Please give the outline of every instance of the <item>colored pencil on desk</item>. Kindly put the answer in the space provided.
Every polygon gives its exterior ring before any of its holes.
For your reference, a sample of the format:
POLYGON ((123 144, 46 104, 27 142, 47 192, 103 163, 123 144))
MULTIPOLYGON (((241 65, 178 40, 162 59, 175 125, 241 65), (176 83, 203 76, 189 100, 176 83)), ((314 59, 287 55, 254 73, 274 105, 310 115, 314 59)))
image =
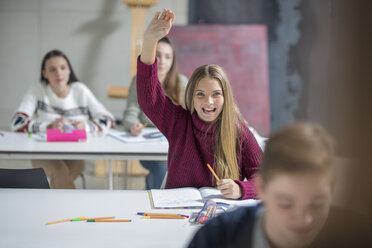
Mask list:
POLYGON ((131 222, 131 220, 125 219, 88 219, 87 222, 131 222))
POLYGON ((180 214, 176 214, 162 213, 152 213, 138 212, 137 215, 148 216, 165 216, 163 217, 172 216, 176 216, 176 217, 180 216, 184 217, 189 218, 189 216, 180 214))
POLYGON ((78 218, 73 218, 61 220, 49 222, 46 223, 46 225, 48 225, 60 223, 69 222, 75 219, 82 219, 86 217, 76 217, 78 218))
POLYGON ((186 219, 186 217, 182 216, 143 216, 142 219, 186 219))
POLYGON ((84 220, 99 220, 110 219, 114 219, 115 217, 116 216, 111 216, 109 217, 101 217, 87 218, 84 220))
POLYGON ((207 165, 209 169, 217 180, 218 181, 220 181, 219 177, 218 177, 214 171, 209 164, 208 162, 207 165))

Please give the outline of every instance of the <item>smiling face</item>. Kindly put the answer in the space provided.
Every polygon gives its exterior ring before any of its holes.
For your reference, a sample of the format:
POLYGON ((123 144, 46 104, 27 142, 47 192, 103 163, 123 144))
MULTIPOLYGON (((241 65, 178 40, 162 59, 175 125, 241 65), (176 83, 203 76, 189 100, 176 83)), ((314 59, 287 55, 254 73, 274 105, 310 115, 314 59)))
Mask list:
POLYGON ((204 77, 199 82, 195 90, 193 98, 194 107, 200 119, 206 122, 211 122, 217 119, 223 109, 224 101, 223 91, 219 82, 216 78, 204 77))
POLYGON ((290 174, 286 173, 281 173, 274 176, 263 186, 261 178, 257 179, 258 188, 258 192, 265 205, 264 220, 264 231, 270 243, 277 247, 306 247, 313 241, 323 226, 328 216, 332 196, 333 186, 331 173, 294 173, 290 174))
POLYGON ((44 71, 43 69, 43 74, 44 78, 48 81, 54 93, 60 97, 62 97, 68 93, 69 87, 68 83, 70 75, 71 72, 67 62, 66 59, 61 56, 55 56, 50 58, 46 61, 44 71))
POLYGON ((156 56, 158 60, 158 76, 160 81, 163 82, 167 74, 171 68, 173 61, 173 52, 172 47, 168 44, 164 42, 159 42, 157 46, 156 52, 156 56))

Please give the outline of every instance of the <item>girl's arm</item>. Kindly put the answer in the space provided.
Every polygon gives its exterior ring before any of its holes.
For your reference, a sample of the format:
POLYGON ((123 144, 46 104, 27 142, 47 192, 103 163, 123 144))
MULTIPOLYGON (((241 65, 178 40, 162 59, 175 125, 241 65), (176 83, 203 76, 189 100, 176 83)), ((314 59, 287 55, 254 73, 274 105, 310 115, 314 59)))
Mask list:
POLYGON ((156 50, 157 42, 169 32, 175 17, 174 13, 168 10, 164 10, 161 15, 158 11, 149 25, 145 33, 142 52, 137 62, 137 95, 139 105, 144 113, 154 124, 169 140, 177 130, 177 126, 184 121, 187 111, 181 107, 183 106, 175 105, 169 97, 166 97, 163 89, 157 75, 156 50))
POLYGON ((242 141, 242 176, 248 181, 242 181, 234 180, 239 186, 241 190, 242 195, 239 199, 248 199, 257 198, 255 191, 255 185, 254 178, 255 174, 259 169, 262 157, 262 151, 257 142, 254 136, 248 127, 244 126, 241 137, 242 141))
POLYGON ((154 17, 147 28, 144 35, 144 40, 140 60, 145 64, 152 65, 155 61, 157 44, 160 39, 168 34, 170 30, 175 19, 175 15, 171 10, 164 9, 160 15, 160 11, 157 11, 154 17))
MULTIPOLYGON (((113 124, 115 124, 113 115, 106 109, 102 103, 98 101, 98 100, 90 90, 88 87, 83 84, 79 84, 82 88, 82 94, 86 96, 81 96, 81 98, 87 97, 86 98, 87 104, 90 114, 91 118, 84 128, 91 133, 99 131, 107 131, 115 125, 113 124)), ((77 123, 76 128, 79 128, 78 125, 80 123, 77 123)))
POLYGON ((133 77, 132 81, 130 85, 129 92, 127 100, 126 109, 124 110, 123 117, 123 125, 125 129, 125 130, 129 131, 132 127, 134 125, 138 124, 139 122, 139 116, 141 112, 140 106, 139 106, 137 98, 137 96, 136 77, 133 77))

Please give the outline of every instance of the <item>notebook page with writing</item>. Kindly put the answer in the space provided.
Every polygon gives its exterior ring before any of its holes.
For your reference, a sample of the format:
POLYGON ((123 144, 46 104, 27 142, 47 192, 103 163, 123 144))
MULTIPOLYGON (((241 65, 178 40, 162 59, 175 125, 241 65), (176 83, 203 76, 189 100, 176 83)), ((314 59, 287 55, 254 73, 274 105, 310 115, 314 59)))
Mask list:
POLYGON ((184 187, 186 188, 164 189, 151 189, 149 192, 151 199, 152 197, 152 202, 153 208, 201 208, 204 204, 202 197, 198 189, 190 187, 184 187))

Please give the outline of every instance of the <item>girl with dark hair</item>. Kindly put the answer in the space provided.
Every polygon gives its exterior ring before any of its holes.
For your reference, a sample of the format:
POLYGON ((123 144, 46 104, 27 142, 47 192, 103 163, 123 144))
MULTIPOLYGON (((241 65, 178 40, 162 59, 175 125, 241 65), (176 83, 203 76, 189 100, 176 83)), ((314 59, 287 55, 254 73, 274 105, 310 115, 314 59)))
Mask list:
MULTIPOLYGON (((67 127, 79 129, 85 129, 88 133, 92 133, 100 131, 106 131, 114 126, 114 118, 110 112, 100 103, 89 89, 83 83, 79 82, 67 57, 64 53, 58 50, 52 50, 45 55, 42 61, 41 70, 41 82, 32 86, 28 92, 26 93, 11 122, 11 130, 18 132, 28 132, 33 133, 40 132, 44 132, 48 129, 63 129, 67 127)), ((84 161, 80 161, 68 160, 64 161, 50 160, 32 160, 32 166, 35 168, 43 168, 50 179, 50 184, 51 188, 75 188, 74 181, 84 169, 84 161)))

